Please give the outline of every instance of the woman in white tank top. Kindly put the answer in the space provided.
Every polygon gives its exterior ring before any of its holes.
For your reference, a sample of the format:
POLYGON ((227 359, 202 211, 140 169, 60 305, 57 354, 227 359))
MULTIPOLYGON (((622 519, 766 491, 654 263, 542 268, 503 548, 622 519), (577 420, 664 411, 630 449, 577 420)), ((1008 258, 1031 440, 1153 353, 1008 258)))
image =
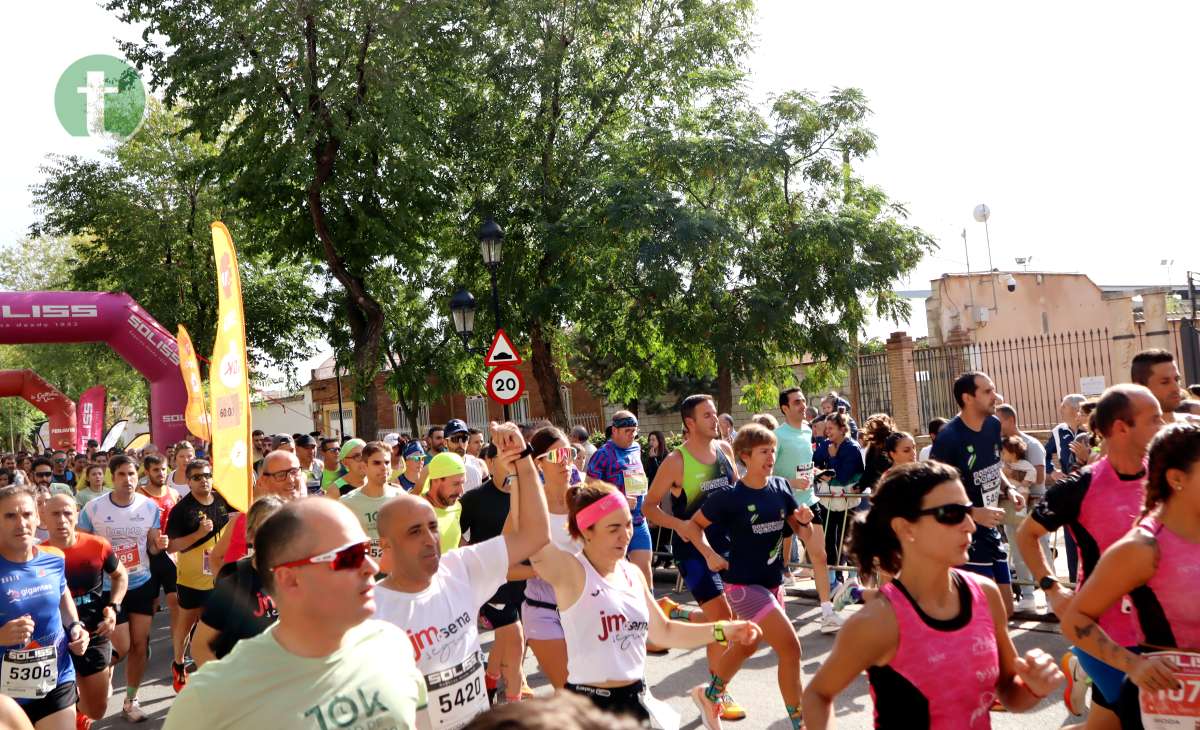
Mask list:
POLYGON ((730 640, 746 643, 757 641, 761 632, 754 623, 738 621, 697 624, 669 620, 658 607, 641 572, 624 558, 632 533, 632 518, 626 500, 614 486, 599 482, 569 488, 566 496, 570 534, 583 544, 582 552, 564 551, 552 542, 532 558, 535 571, 554 588, 568 652, 568 689, 589 697, 595 704, 608 711, 630 714, 646 723, 651 717, 650 709, 670 709, 649 697, 643 682, 647 640, 664 647, 687 649, 730 640))

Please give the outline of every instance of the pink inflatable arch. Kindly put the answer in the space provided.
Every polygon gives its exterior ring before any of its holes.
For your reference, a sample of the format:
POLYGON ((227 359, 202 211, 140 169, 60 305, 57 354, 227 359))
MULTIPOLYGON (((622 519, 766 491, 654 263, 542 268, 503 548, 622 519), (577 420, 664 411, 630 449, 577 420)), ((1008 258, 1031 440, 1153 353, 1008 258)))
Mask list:
POLYGON ((152 441, 163 447, 187 437, 184 413, 188 395, 180 372, 176 339, 125 293, 41 291, 36 292, 0 292, 0 344, 28 344, 104 342, 150 382, 150 428, 152 441))
POLYGON ((20 396, 48 416, 50 448, 67 450, 75 447, 76 435, 76 408, 74 402, 31 370, 0 370, 0 397, 20 396))

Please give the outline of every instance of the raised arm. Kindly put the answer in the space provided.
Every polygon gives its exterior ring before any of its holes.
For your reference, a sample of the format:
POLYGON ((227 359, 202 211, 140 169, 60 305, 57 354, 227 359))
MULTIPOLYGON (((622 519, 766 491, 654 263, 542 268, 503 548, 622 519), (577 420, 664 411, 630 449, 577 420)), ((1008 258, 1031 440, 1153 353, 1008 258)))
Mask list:
POLYGON ((548 511, 543 490, 538 486, 537 474, 531 457, 525 456, 518 458, 526 446, 518 427, 511 423, 501 424, 492 424, 492 437, 500 453, 499 458, 505 465, 508 472, 517 474, 510 495, 510 519, 519 528, 504 535, 510 566, 516 566, 550 543, 548 511))

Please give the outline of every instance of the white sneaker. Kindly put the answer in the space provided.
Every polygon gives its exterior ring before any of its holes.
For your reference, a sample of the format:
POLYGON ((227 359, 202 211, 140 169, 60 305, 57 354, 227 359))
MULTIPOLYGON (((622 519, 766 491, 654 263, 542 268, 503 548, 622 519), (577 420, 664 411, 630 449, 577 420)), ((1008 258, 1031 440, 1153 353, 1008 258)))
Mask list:
POLYGON ((835 612, 840 611, 848 605, 855 602, 854 595, 854 589, 861 589, 855 580, 849 580, 838 585, 831 598, 831 602, 835 612))
POLYGON ((1063 657, 1060 663, 1067 680, 1064 687, 1064 703, 1071 714, 1075 716, 1083 716, 1087 710, 1087 697, 1089 681, 1077 658, 1072 652, 1068 652, 1063 657))
POLYGON ((710 701, 705 694, 707 686, 703 684, 692 688, 689 694, 700 712, 700 720, 705 730, 722 730, 721 705, 710 701))
POLYGON ((147 715, 141 710, 139 702, 136 698, 132 699, 127 698, 123 704, 121 715, 128 721, 132 723, 138 723, 143 722, 147 719, 147 715))
POLYGON ((845 621, 842 617, 835 613, 832 613, 823 615, 821 620, 820 631, 826 634, 830 634, 838 632, 843 625, 845 621))
POLYGON ((1029 593, 1024 595, 1015 602, 1015 612, 1035 613, 1037 608, 1037 604, 1035 596, 1031 593, 1029 593))

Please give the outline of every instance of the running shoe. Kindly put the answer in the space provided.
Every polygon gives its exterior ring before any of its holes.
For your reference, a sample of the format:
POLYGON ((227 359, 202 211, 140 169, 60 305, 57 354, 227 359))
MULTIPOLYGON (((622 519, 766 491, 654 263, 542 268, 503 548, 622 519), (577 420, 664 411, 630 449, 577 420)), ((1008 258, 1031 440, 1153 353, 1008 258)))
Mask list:
POLYGON ((821 619, 820 631, 825 634, 830 634, 838 632, 843 625, 845 620, 835 612, 827 615, 823 615, 821 619))
POLYGON ((704 730, 723 730, 721 715, 722 707, 720 702, 713 703, 706 696, 707 685, 703 684, 692 688, 690 692, 691 697, 700 712, 700 719, 704 730))
POLYGON ((692 614, 696 609, 685 607, 675 601, 668 596, 664 596, 656 600, 656 602, 665 615, 670 619, 676 619, 677 616, 679 620, 690 621, 692 614))
POLYGON ((721 710, 720 717, 723 720, 736 721, 745 719, 746 715, 745 709, 738 703, 732 697, 727 691, 722 697, 720 703, 721 710))
POLYGON ((1064 690, 1064 703, 1071 714, 1075 716, 1083 716, 1087 709, 1087 693, 1090 680, 1082 668, 1077 658, 1072 652, 1068 652, 1063 657, 1060 663, 1066 678, 1066 682, 1064 690))
POLYGON ((77 710, 76 715, 76 730, 89 730, 92 726, 93 720, 85 714, 77 710))
POLYGON ((833 593, 832 600, 833 608, 835 612, 843 610, 846 606, 856 602, 855 594, 862 590, 856 581, 850 580, 838 585, 837 590, 833 593))
POLYGON ((1035 596, 1031 593, 1027 593, 1022 595, 1015 603, 1015 611, 1026 613, 1035 613, 1037 608, 1035 596))
POLYGON ((171 668, 172 676, 172 687, 177 694, 182 691, 187 681, 187 671, 186 666, 172 662, 171 668))
POLYGON ((521 687, 520 694, 522 699, 526 699, 533 698, 535 695, 534 690, 525 682, 523 682, 521 687))
POLYGON ((147 719, 147 715, 141 710, 140 705, 137 699, 126 698, 123 704, 121 714, 128 722, 135 723, 143 722, 147 719))

